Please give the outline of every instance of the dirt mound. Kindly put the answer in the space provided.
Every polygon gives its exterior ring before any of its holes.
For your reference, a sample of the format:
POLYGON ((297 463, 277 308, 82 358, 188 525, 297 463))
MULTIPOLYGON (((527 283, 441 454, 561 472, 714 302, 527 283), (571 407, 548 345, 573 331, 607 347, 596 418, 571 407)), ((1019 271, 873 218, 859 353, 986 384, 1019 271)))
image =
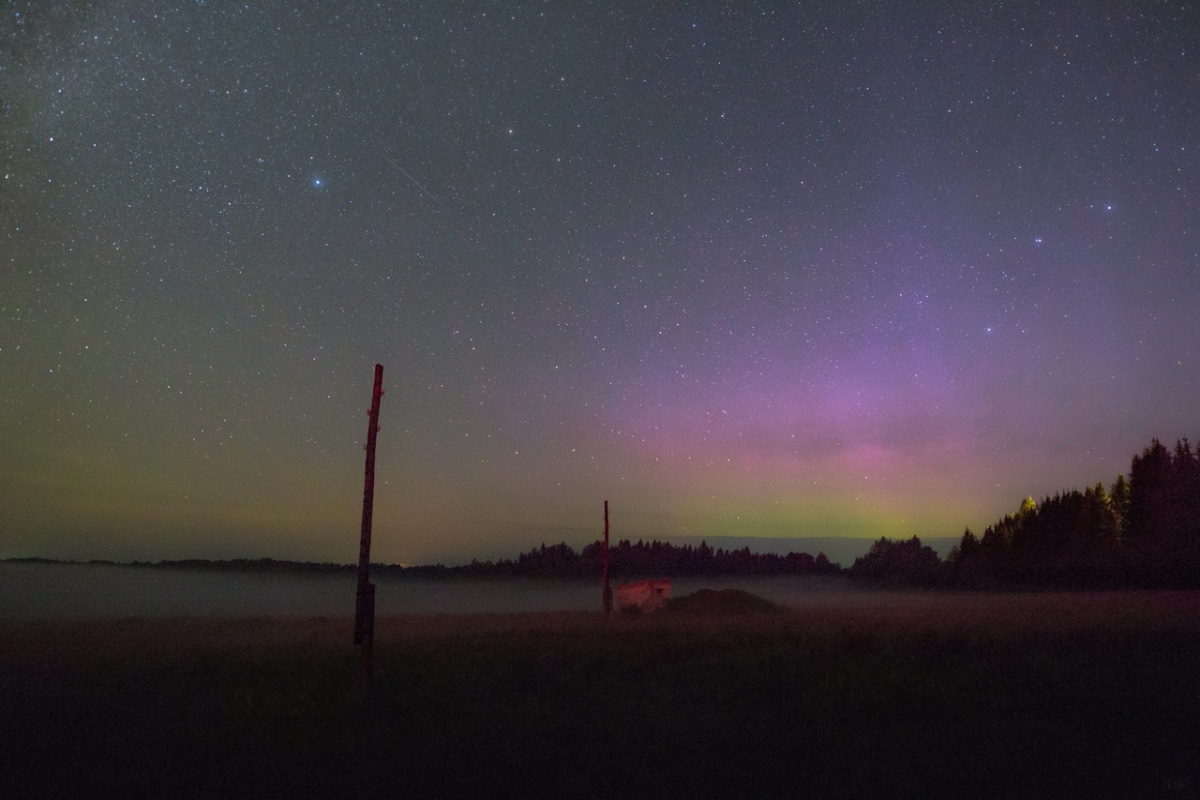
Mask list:
POLYGON ((663 607, 663 611, 712 614, 729 613, 777 613, 782 609, 768 600, 739 589, 725 589, 721 590, 701 589, 689 595, 667 600, 663 607))

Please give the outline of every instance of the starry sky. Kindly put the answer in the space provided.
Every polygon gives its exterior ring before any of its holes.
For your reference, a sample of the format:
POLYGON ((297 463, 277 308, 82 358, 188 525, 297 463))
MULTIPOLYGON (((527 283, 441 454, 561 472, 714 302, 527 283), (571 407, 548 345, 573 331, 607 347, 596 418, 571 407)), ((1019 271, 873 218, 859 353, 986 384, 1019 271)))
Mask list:
POLYGON ((580 546, 599 537, 607 498, 616 538, 699 536, 955 536, 1017 509, 1022 498, 1111 481, 1150 440, 1200 436, 1200 9, 1191 2, 1097 2, 511 3, 175 2, 136 0, 43 3, 7 2, 0 33, 0 557, 146 559, 263 557, 356 561, 373 365, 385 365, 372 555, 381 562, 423 563, 510 556, 546 541, 580 546))

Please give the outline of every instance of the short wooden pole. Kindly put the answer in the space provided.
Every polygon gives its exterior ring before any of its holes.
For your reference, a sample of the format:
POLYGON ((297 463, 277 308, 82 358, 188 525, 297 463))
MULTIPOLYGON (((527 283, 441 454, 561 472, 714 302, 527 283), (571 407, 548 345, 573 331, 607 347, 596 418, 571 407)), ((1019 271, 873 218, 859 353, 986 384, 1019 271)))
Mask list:
POLYGON ((613 608, 609 566, 610 551, 609 546, 609 524, 608 501, 604 500, 604 540, 603 553, 603 580, 602 607, 605 615, 610 615, 613 608))

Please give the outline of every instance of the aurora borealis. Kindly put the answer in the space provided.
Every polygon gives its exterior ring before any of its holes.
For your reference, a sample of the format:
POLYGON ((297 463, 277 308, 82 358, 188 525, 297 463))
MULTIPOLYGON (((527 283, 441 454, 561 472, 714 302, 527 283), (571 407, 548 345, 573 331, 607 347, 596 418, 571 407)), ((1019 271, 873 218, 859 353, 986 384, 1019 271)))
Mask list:
POLYGON ((611 4, 95 2, 9 4, 0 23, 0 257, 6 276, 0 300, 0 556, 141 559, 262 557, 350 561, 356 556, 366 418, 374 363, 385 365, 374 522, 377 560, 414 563, 508 556, 541 542, 588 543, 601 532, 601 501, 612 503, 614 536, 953 536, 1015 510, 1021 499, 1113 480, 1148 441, 1200 435, 1200 10, 1188 3, 841 3, 663 4, 622 10, 611 4))

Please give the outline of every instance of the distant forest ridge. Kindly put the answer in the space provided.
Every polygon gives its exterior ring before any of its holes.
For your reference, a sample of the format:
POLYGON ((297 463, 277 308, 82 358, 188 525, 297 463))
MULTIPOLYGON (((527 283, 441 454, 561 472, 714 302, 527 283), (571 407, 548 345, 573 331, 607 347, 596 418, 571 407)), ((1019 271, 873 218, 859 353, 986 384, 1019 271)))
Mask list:
MULTIPOLYGON (((820 552, 815 556, 804 553, 754 553, 746 546, 738 550, 714 549, 706 544, 674 546, 669 543, 621 540, 610 546, 610 573, 618 579, 643 576, 839 574, 843 569, 820 552)), ((466 578, 580 578, 599 577, 603 567, 603 542, 597 541, 577 552, 564 542, 549 546, 543 544, 510 560, 474 561, 464 565, 403 566, 392 564, 371 564, 373 575, 405 577, 466 578)), ((97 560, 85 562, 64 562, 38 558, 16 558, 7 561, 21 563, 81 563, 176 569, 241 571, 265 573, 353 574, 357 565, 277 560, 269 558, 220 560, 198 559, 120 562, 97 560)))
MULTIPOLYGON (((664 540, 624 540, 613 543, 610 566, 618 575, 661 576, 701 574, 734 575, 740 566, 753 567, 751 574, 789 574, 798 566, 820 558, 840 568, 867 552, 875 540, 859 537, 714 537, 682 536, 664 540), (697 573, 697 558, 708 572, 697 573), (753 558, 747 562, 747 551, 753 558)), ((599 539, 578 553, 567 544, 541 545, 512 559, 472 562, 460 565, 405 565, 372 563, 372 571, 381 574, 455 576, 509 575, 547 577, 544 563, 550 561, 568 569, 561 577, 597 575, 601 567, 596 555, 603 550, 599 539)), ((98 559, 79 561, 27 557, 0 560, 15 563, 65 563, 258 572, 300 572, 323 573, 355 572, 357 564, 285 560, 269 558, 191 559, 122 562, 98 559)), ((937 537, 924 540, 940 556, 946 556, 959 541, 958 537, 937 537)))
MULTIPOLYGON (((677 536, 671 535, 666 540, 677 546, 688 544, 695 546, 703 542, 714 548, 722 548, 726 550, 739 550, 748 546, 754 553, 774 553, 785 555, 790 552, 817 554, 823 552, 832 562, 847 566, 866 553, 878 537, 851 536, 796 537, 737 536, 716 536, 704 537, 692 535, 677 536)), ((959 542, 959 536, 939 536, 935 537, 921 537, 924 544, 928 545, 944 559, 959 542)))

